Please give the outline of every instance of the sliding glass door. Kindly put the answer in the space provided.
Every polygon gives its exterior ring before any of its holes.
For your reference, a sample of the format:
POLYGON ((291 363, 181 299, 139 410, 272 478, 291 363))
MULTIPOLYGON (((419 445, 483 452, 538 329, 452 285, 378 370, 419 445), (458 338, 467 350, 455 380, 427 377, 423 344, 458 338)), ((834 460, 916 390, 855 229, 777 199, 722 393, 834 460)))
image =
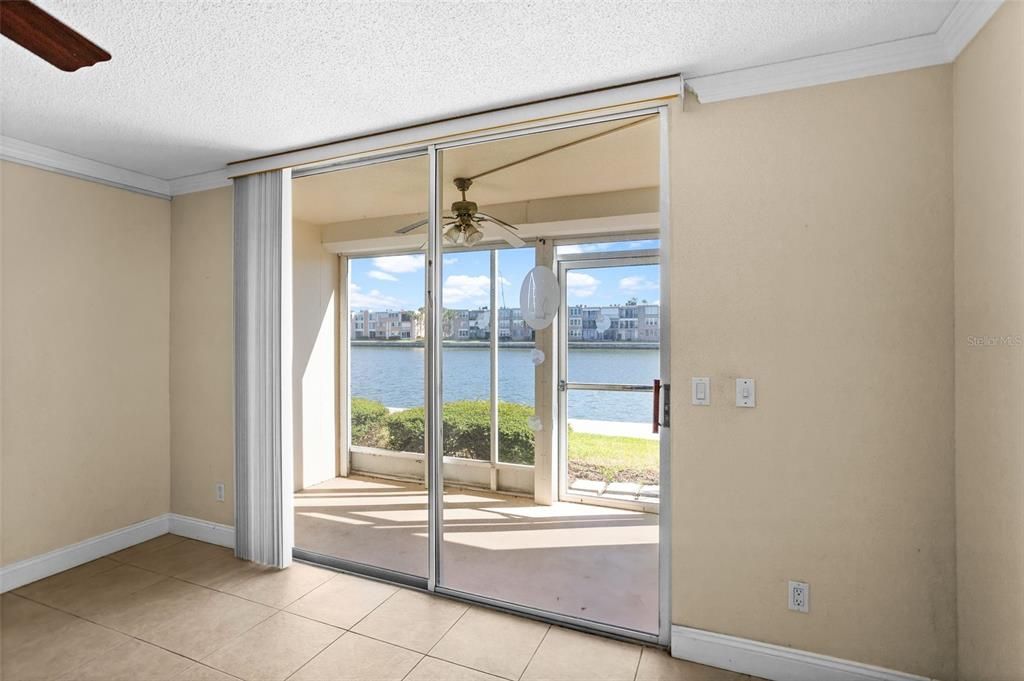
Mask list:
POLYGON ((652 642, 667 640, 667 513, 667 441, 649 432, 652 420, 665 424, 651 381, 667 375, 662 261, 666 199, 666 109, 658 108, 434 145, 390 159, 352 162, 336 172, 311 171, 296 181, 295 201, 318 229, 323 248, 339 256, 338 371, 339 453, 333 475, 303 485, 296 493, 296 556, 325 564, 575 626, 652 642))

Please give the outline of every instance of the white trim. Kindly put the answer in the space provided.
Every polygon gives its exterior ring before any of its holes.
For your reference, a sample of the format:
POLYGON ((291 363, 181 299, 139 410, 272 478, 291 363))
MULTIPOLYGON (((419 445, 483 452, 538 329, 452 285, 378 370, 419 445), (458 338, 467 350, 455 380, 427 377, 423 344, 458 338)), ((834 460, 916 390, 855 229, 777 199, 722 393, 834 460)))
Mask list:
POLYGON ((942 25, 936 35, 940 38, 945 48, 948 62, 954 61, 1002 4, 1003 0, 960 0, 955 6, 942 25))
POLYGON ((162 515, 70 545, 8 565, 0 567, 0 592, 5 592, 102 557, 167 533, 170 528, 168 514, 162 515))
POLYGON ((169 531, 174 534, 204 542, 235 549, 235 527, 178 514, 168 513, 169 523, 169 531))
POLYGON ((169 199, 175 196, 232 185, 226 168, 168 180, 125 169, 10 137, 0 135, 0 159, 115 187, 158 198, 169 199))
POLYGON ((671 654, 678 658, 775 681, 929 681, 926 677, 772 644, 676 625, 672 626, 671 654))
POLYGON ((212 171, 176 178, 169 181, 169 193, 173 196, 177 196, 211 189, 231 186, 231 181, 226 168, 221 168, 212 171))
POLYGON ((807 87, 943 64, 952 62, 1000 6, 1003 0, 960 0, 935 33, 826 54, 715 74, 687 78, 687 85, 695 92, 702 103, 706 103, 807 87))
POLYGON ((169 200, 171 196, 170 183, 165 180, 71 154, 47 147, 0 135, 0 158, 9 161, 100 183, 127 190, 169 200))
POLYGON ((532 103, 464 115, 359 137, 234 163, 228 167, 229 176, 234 177, 288 167, 294 167, 383 150, 395 150, 426 143, 529 122, 566 116, 680 96, 682 92, 683 82, 679 75, 576 94, 569 94, 532 103))
POLYGON ((100 535, 42 554, 0 568, 0 594, 9 591, 168 533, 234 549, 234 527, 178 514, 166 513, 135 524, 100 535))

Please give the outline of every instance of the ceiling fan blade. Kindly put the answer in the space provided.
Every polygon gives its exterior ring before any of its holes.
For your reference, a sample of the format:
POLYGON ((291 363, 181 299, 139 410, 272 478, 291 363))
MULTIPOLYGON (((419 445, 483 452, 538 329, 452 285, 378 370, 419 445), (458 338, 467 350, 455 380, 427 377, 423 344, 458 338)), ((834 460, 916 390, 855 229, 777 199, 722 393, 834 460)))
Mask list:
POLYGON ((503 225, 495 222, 490 222, 490 224, 497 232, 496 236, 497 236, 513 247, 518 248, 522 247, 526 244, 520 237, 503 225))
POLYGON ((524 246, 525 242, 515 233, 516 227, 499 219, 482 212, 478 212, 477 217, 489 222, 498 228, 500 237, 512 246, 518 248, 524 246))
POLYGON ((0 4, 0 33, 63 71, 70 72, 111 59, 111 55, 76 31, 27 0, 3 0, 0 4))
POLYGON ((485 213, 477 211, 476 215, 485 220, 492 222, 501 226, 507 229, 515 231, 519 229, 517 227, 497 218, 485 213))
POLYGON ((428 224, 430 218, 425 218, 421 220, 396 230, 395 229, 395 233, 400 234, 405 234, 428 224))

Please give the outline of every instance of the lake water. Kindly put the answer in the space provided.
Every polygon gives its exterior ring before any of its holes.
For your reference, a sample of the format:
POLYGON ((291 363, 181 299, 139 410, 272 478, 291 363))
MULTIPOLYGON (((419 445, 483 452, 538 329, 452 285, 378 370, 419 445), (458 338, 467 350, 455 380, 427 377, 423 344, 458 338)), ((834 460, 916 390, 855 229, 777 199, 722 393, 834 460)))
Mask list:
MULTIPOLYGON (((415 347, 353 346, 351 350, 352 396, 377 400, 390 407, 405 408, 423 405, 424 349, 415 347)), ((659 351, 654 349, 638 349, 570 348, 567 373, 571 382, 650 384, 659 374, 659 351)), ((489 399, 489 349, 485 347, 447 348, 443 352, 444 401, 489 399)), ((570 391, 568 408, 570 418, 616 421, 647 422, 650 418, 652 397, 650 393, 627 393, 600 391, 570 391)), ((527 348, 499 348, 499 400, 533 406, 534 399, 534 367, 531 361, 531 350, 527 348)))

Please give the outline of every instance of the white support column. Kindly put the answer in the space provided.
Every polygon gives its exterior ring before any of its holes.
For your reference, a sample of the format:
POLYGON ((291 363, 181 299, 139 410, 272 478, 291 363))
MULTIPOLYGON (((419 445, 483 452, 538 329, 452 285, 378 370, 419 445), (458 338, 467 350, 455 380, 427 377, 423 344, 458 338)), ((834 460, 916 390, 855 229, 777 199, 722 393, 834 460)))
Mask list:
POLYGON ((490 340, 490 440, 490 487, 493 492, 497 490, 499 440, 498 385, 499 376, 498 369, 498 345, 500 338, 499 322, 497 305, 498 301, 499 253, 496 248, 490 251, 490 308, 489 312, 490 340))
POLYGON ((338 344, 337 359, 338 373, 337 402, 339 406, 338 413, 338 438, 337 476, 346 477, 350 474, 351 427, 351 402, 350 387, 351 365, 350 339, 351 329, 351 314, 349 300, 349 258, 344 255, 339 255, 338 306, 338 344))
POLYGON ((245 176, 234 179, 234 305, 235 327, 235 414, 236 556, 282 569, 291 563, 293 543, 293 484, 292 347, 293 343, 291 173, 289 169, 245 176))
MULTIPOLYGON (((535 434, 534 498, 537 504, 550 505, 558 500, 557 392, 557 322, 535 333, 535 347, 543 352, 545 359, 535 370, 535 414, 541 419, 542 429, 535 434)), ((537 239, 535 253, 536 265, 554 268, 554 245, 551 239, 537 239)))

